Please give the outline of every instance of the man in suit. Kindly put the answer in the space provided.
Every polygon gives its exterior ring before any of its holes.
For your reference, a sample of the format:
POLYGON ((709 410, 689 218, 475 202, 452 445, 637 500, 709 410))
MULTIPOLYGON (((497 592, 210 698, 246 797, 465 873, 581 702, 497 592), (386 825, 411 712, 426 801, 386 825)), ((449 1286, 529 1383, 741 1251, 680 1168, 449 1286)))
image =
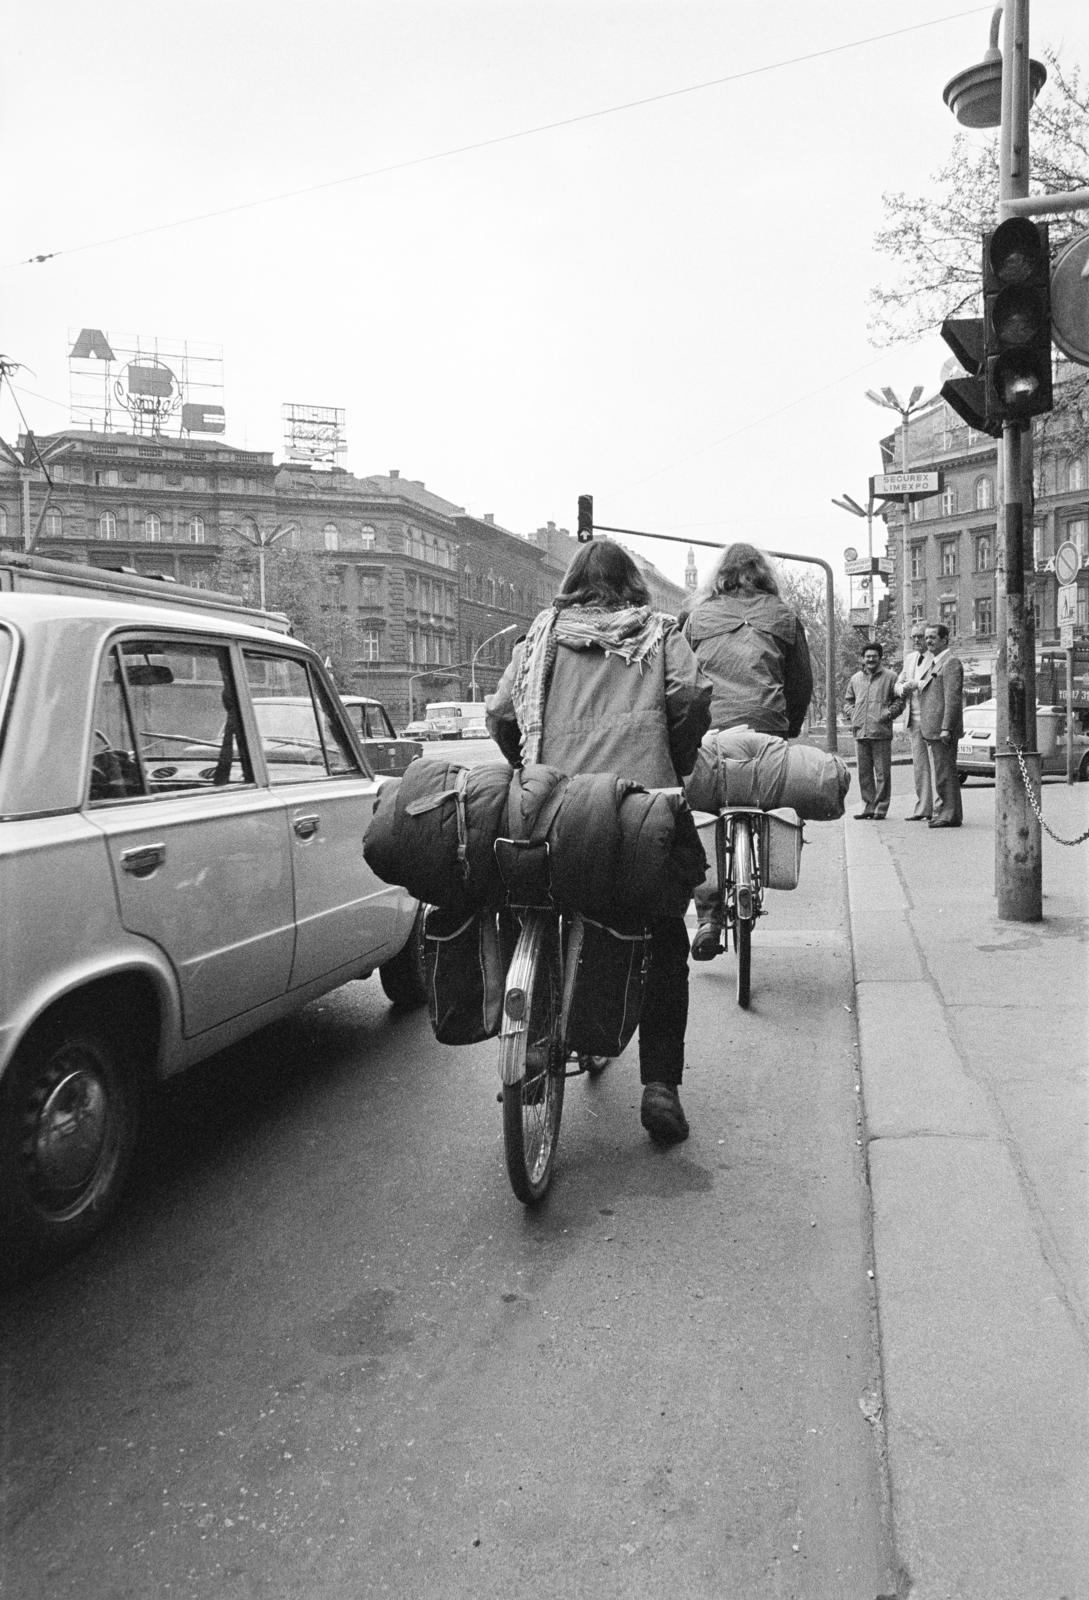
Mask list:
POLYGON ((918 707, 921 731, 929 752, 934 806, 929 828, 960 827, 962 820, 961 794, 956 772, 956 745, 963 731, 963 665, 951 652, 948 645, 949 631, 944 624, 927 624, 924 643, 934 659, 930 671, 921 679, 918 694, 918 707))
POLYGON ((916 620, 911 627, 912 650, 906 654, 902 668, 895 685, 895 694, 906 703, 906 725, 910 736, 916 804, 906 820, 931 820, 933 803, 929 752, 919 723, 918 690, 921 679, 929 677, 934 660, 925 645, 926 623, 922 620, 916 620))

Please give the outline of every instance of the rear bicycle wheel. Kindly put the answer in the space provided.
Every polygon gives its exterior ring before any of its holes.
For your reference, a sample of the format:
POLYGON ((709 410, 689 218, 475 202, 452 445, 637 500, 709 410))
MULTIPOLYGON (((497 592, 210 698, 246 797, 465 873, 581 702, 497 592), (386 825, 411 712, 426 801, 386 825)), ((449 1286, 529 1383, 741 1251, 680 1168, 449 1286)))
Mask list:
POLYGON ((736 960, 736 993, 738 1006, 747 1008, 750 1001, 751 979, 751 941, 756 912, 756 879, 752 822, 748 816, 739 816, 734 819, 733 844, 733 931, 736 960))
POLYGON ((525 1019, 525 1026, 501 1035, 500 1049, 505 1157, 509 1179, 515 1195, 523 1204, 532 1205, 543 1199, 551 1183, 557 1149, 565 1086, 566 1061, 561 1028, 562 988, 558 921, 549 914, 532 914, 525 920, 508 974, 505 1008, 510 1017, 512 1002, 525 1019))

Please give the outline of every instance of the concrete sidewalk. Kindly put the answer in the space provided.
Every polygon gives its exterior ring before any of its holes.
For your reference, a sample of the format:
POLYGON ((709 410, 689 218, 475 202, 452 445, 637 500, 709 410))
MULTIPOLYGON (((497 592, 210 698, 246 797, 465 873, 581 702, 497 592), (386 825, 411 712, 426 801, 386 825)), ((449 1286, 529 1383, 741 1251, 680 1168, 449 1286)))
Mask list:
MULTIPOLYGON (((1089 1293, 1087 1289, 1087 1118, 1089 1071, 1089 842, 1065 847, 1043 834, 1044 920, 1036 925, 998 921, 994 896, 994 788, 973 782, 964 788, 965 826, 932 839, 929 828, 903 820, 911 807, 899 778, 890 818, 881 824, 844 820, 868 1160, 871 1183, 888 1459, 897 1550, 916 1600, 1081 1600, 1089 1596, 1089 1293)), ((1089 786, 1047 782, 1041 800, 1045 825, 1068 841, 1089 830, 1089 786)))

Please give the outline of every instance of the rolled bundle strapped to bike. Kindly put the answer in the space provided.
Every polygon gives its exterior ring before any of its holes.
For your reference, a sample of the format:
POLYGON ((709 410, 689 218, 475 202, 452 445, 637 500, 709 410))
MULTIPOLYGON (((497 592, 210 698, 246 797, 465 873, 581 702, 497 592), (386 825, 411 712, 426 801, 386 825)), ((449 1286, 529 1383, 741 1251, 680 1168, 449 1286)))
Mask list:
POLYGON ((767 811, 790 807, 804 820, 835 820, 843 816, 851 778, 845 762, 836 754, 742 727, 709 732, 704 738, 693 771, 685 781, 685 793, 694 811, 713 812, 728 806, 744 806, 767 811))

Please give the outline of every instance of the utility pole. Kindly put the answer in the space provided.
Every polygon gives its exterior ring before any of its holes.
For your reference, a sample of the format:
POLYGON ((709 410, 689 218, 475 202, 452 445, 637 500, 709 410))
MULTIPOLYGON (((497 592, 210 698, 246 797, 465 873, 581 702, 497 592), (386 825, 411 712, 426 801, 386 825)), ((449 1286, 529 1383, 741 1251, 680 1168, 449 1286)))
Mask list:
MULTIPOLYGON (((1026 437, 1031 460, 1032 423, 1005 418, 1001 442, 1005 607, 1005 638, 996 663, 997 694, 995 884, 999 919, 1036 922, 1042 918, 1042 843, 1040 823, 1032 797, 1040 795, 1040 759, 1036 746, 1034 613, 1026 598, 1024 563, 1026 507, 1024 464, 1026 437)), ((1001 93, 999 222, 1016 214, 1009 202, 1029 194, 1029 0, 1008 0, 1005 6, 1001 93)))

